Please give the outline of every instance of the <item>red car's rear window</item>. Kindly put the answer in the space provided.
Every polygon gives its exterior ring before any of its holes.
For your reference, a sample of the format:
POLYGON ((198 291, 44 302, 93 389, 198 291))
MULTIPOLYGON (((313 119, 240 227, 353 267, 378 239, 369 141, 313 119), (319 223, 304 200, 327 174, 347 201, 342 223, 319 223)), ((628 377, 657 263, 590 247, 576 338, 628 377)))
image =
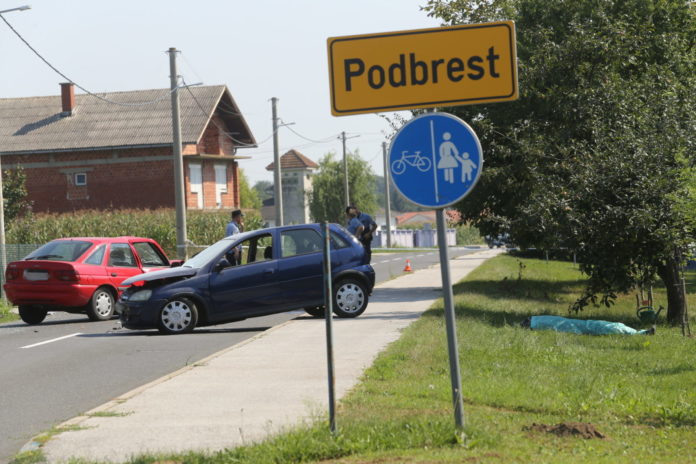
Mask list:
POLYGON ((88 241, 60 240, 55 240, 44 245, 25 257, 24 260, 40 260, 61 261, 72 262, 78 259, 91 247, 93 243, 88 241))

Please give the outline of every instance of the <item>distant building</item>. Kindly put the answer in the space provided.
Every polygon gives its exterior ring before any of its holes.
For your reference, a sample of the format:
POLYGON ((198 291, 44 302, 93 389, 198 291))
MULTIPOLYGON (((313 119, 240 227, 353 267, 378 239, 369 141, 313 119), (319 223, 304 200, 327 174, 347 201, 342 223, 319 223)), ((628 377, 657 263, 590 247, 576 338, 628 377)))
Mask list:
MULTIPOLYGON (((299 152, 293 149, 289 151, 280 157, 281 177, 283 208, 283 219, 285 224, 302 224, 310 222, 309 204, 307 195, 312 189, 312 173, 320 166, 299 152)), ((262 215, 269 224, 275 225, 275 198, 264 202, 262 210, 262 215)), ((272 172, 276 164, 272 163, 265 168, 272 172)))
MULTIPOLYGON (((83 209, 140 208, 175 207, 170 89, 163 89, 102 93, 98 97, 87 94, 75 95, 74 84, 61 84, 61 95, 53 96, 0 99, 0 153, 3 170, 21 167, 25 170, 28 199, 34 202, 34 211, 64 212, 83 209)), ((192 87, 179 90, 186 207, 190 209, 229 209, 239 205, 238 159, 249 158, 237 155, 237 148, 255 147, 257 143, 226 85, 192 87)))

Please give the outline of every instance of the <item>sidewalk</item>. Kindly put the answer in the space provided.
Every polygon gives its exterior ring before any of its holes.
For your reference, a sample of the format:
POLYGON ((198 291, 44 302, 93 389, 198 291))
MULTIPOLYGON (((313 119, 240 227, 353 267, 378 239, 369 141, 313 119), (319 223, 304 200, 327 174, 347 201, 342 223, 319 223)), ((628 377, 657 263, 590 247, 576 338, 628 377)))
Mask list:
MULTIPOLYGON (((255 337, 121 396, 85 414, 63 423, 60 427, 79 426, 78 430, 57 434, 41 448, 49 463, 64 462, 72 458, 96 461, 122 462, 145 452, 214 451, 252 443, 287 428, 326 414, 328 406, 325 325, 324 319, 298 318, 277 326, 255 337)), ((341 398, 357 383, 365 368, 369 367, 379 352, 400 336, 400 331, 415 320, 441 296, 441 277, 439 265, 385 282, 375 288, 366 312, 356 319, 334 319, 334 357, 337 399, 341 398)), ((451 279, 454 284, 485 260, 502 252, 494 249, 479 252, 450 261, 451 279)), ((28 444, 24 450, 36 445, 28 444)))

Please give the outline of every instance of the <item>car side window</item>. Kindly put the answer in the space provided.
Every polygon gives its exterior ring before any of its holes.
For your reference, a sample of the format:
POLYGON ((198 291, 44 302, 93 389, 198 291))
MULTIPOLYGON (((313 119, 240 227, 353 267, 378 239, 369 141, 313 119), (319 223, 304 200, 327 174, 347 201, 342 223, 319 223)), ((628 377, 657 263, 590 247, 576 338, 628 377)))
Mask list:
POLYGON ((286 257, 310 253, 317 252, 322 250, 322 240, 319 233, 312 229, 295 229, 282 232, 281 235, 281 257, 286 257))
POLYGON ((167 265, 166 259, 161 254, 154 246, 151 242, 138 242, 132 244, 141 260, 143 267, 166 267, 167 265))
POLYGON ((345 248, 349 247, 350 245, 348 241, 344 239, 341 235, 332 231, 331 230, 330 234, 333 244, 334 247, 338 249, 345 248))
POLYGON ((238 245, 230 249, 226 254, 226 259, 233 265, 245 265, 257 262, 267 261, 272 259, 272 236, 268 234, 252 237, 242 242, 238 245), (235 258, 235 249, 241 250, 238 258, 235 258))
POLYGON ((86 264, 98 265, 102 264, 105 253, 106 245, 100 245, 85 261, 86 264))
POLYGON ((130 247, 127 243, 113 243, 110 250, 109 257, 109 265, 116 267, 136 267, 136 262, 130 247))

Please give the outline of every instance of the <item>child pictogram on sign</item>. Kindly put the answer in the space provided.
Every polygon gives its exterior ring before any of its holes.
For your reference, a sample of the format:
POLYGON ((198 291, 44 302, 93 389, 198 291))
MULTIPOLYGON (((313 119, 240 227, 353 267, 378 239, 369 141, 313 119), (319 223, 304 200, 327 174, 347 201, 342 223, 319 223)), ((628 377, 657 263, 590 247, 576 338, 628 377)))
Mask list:
POLYGON ((473 171, 477 166, 469 157, 469 153, 465 152, 461 156, 456 146, 451 140, 451 134, 448 132, 444 132, 442 137, 444 141, 440 144, 439 149, 440 159, 436 168, 444 170, 444 177, 446 181, 452 184, 455 182, 454 177, 454 170, 459 167, 459 163, 461 163, 461 182, 471 181, 473 171))

